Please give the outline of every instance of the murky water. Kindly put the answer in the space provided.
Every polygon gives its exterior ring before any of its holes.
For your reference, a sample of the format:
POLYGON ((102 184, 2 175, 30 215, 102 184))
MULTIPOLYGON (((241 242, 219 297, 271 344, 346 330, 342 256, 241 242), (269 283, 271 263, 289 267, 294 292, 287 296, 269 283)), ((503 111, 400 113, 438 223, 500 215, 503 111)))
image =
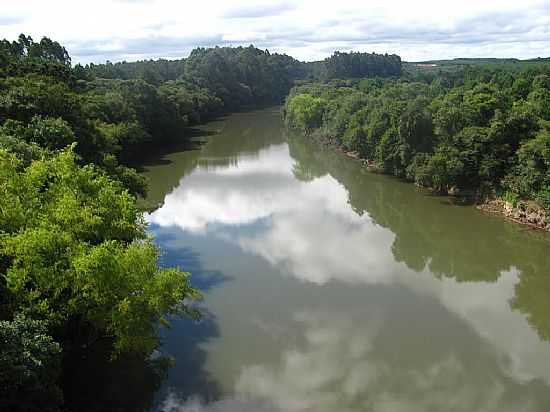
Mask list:
POLYGON ((179 265, 192 273, 192 282, 204 291, 203 319, 198 325, 188 320, 175 320, 172 329, 164 333, 163 352, 174 356, 177 363, 156 395, 154 410, 175 411, 390 411, 550 411, 550 239, 544 235, 426 193, 398 180, 366 172, 359 164, 329 150, 324 150, 299 137, 285 138, 278 108, 230 116, 201 128, 207 142, 199 149, 160 155, 145 165, 152 189, 149 203, 162 205, 148 215, 151 231, 163 251, 162 264, 179 265))

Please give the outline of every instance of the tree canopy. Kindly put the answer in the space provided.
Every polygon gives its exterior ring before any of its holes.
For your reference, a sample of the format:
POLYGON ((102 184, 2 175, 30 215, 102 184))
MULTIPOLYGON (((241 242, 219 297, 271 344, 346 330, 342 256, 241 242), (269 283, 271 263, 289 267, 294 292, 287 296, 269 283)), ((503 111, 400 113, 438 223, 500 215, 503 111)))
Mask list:
POLYGON ((443 193, 462 191, 482 197, 489 194, 515 196, 521 199, 536 201, 541 207, 550 210, 550 180, 549 141, 550 69, 544 65, 514 68, 484 67, 469 68, 461 72, 441 73, 437 76, 427 79, 417 73, 398 79, 370 79, 306 83, 293 89, 286 101, 285 118, 288 126, 302 130, 321 139, 328 140, 360 156, 384 172, 410 180, 443 193))

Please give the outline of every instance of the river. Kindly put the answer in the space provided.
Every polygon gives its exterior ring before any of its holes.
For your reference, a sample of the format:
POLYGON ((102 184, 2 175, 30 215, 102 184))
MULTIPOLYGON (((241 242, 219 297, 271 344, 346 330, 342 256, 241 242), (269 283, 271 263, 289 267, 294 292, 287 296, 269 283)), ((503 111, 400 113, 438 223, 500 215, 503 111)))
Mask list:
POLYGON ((146 216, 151 232, 162 251, 161 263, 168 266, 177 265, 192 273, 191 282, 205 292, 200 323, 174 318, 172 328, 163 332, 162 353, 173 356, 176 362, 156 394, 153 409, 173 412, 224 411, 294 412, 381 411, 550 411, 550 245, 548 236, 453 202, 446 198, 433 196, 399 180, 367 172, 359 163, 333 151, 316 146, 301 137, 286 138, 278 108, 229 116, 196 129, 197 139, 206 141, 198 148, 154 155, 143 167, 151 182, 150 211, 146 216))

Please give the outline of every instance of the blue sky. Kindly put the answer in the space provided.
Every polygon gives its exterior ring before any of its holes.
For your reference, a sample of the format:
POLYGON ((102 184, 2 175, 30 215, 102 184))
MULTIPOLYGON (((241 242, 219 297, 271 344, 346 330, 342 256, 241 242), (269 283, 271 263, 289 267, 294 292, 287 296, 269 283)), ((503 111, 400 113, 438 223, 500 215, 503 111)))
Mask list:
POLYGON ((550 0, 468 0, 454 1, 416 0, 338 0, 334 1, 312 0, 254 0, 105 0, 83 1, 77 0, 23 1, 0 0, 0 32, 4 38, 15 39, 21 31, 37 39, 45 35, 64 44, 75 62, 132 61, 147 58, 184 58, 195 46, 234 45, 254 45, 274 51, 286 53, 303 60, 323 59, 335 50, 347 51, 351 50, 396 53, 408 61, 460 57, 514 57, 525 58, 550 56, 550 0))

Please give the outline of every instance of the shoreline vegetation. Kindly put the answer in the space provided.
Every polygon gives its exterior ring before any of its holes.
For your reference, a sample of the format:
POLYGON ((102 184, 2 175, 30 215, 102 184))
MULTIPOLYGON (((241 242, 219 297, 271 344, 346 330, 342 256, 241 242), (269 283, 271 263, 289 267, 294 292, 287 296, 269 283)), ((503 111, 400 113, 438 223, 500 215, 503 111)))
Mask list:
POLYGON ((471 200, 481 210, 499 212, 515 222, 549 231, 550 225, 550 66, 545 59, 539 64, 496 64, 444 70, 427 67, 408 66, 401 77, 342 79, 301 82, 291 90, 282 110, 286 128, 305 134, 319 143, 337 148, 348 157, 359 160, 371 170, 401 178, 440 195, 448 195, 471 200))
MULTIPOLYGON (((489 197, 482 199, 466 196, 459 194, 448 193, 445 195, 460 199, 464 202, 474 205, 476 209, 482 212, 494 214, 498 214, 512 222, 532 229, 550 232, 550 218, 548 212, 542 207, 531 201, 523 201, 511 202, 499 197, 489 197)), ((385 174, 383 170, 372 160, 361 158, 358 152, 348 151, 341 147, 326 140, 322 145, 330 149, 338 152, 349 159, 360 162, 362 166, 366 168, 371 172, 385 174)), ((432 191, 431 188, 419 185, 415 185, 423 189, 432 191)))
MULTIPOLYGON (((158 355, 160 327, 168 326, 170 314, 198 318, 194 302, 202 297, 183 268, 159 268, 159 250, 150 237, 136 198, 147 195, 147 180, 133 168, 140 151, 192 140, 187 128, 230 112, 286 101, 284 111, 286 125, 309 135, 333 136, 332 143, 382 171, 443 192, 495 194, 518 206, 527 201, 550 208, 550 80, 547 60, 456 64, 405 64, 398 55, 336 52, 323 61, 305 63, 285 55, 249 47, 196 48, 186 59, 74 65, 64 46, 46 37, 37 42, 22 34, 16 41, 0 40, 0 409, 14 411, 84 411, 91 406, 71 390, 76 375, 86 376, 76 364, 106 365, 136 358, 154 386, 158 384, 165 363, 158 355), (92 352, 101 359, 87 362, 92 352)), ((89 393, 100 393, 108 373, 94 370, 95 379, 83 385, 89 393)), ((107 398, 103 409, 111 409, 107 398)))

